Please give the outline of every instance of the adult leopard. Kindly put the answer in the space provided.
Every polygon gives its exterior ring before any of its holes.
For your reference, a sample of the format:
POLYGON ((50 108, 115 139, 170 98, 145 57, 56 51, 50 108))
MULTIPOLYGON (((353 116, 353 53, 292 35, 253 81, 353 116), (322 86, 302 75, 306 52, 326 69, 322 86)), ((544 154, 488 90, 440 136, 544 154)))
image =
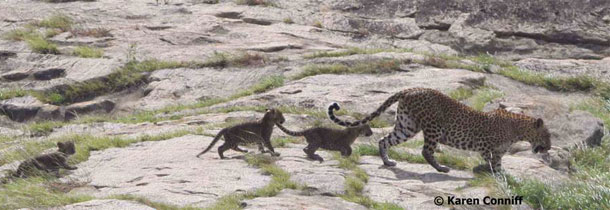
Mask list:
POLYGON ((393 131, 379 141, 379 152, 385 166, 396 166, 395 162, 389 159, 387 151, 390 147, 406 141, 420 131, 424 132, 424 143, 422 154, 428 163, 438 171, 447 173, 450 169, 437 163, 433 155, 439 143, 460 149, 479 152, 487 164, 475 167, 474 171, 486 170, 497 171, 501 169, 501 159, 512 144, 520 140, 529 141, 532 146, 532 152, 536 153, 541 152, 545 153, 551 148, 550 135, 542 120, 534 118, 521 114, 512 113, 502 109, 486 112, 477 111, 433 89, 423 88, 414 88, 401 91, 388 98, 377 110, 359 121, 351 122, 338 119, 333 112, 340 109, 338 104, 334 103, 328 107, 329 118, 341 126, 352 127, 366 123, 378 116, 394 103, 399 102, 396 114, 396 123, 393 131))

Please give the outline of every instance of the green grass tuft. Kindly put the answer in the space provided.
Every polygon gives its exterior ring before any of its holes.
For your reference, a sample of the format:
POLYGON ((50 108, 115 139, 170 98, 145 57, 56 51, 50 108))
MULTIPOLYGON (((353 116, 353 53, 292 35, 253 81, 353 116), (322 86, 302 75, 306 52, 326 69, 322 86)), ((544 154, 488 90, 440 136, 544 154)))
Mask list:
POLYGON ((467 99, 473 96, 474 95, 474 91, 470 88, 467 88, 461 87, 449 92, 449 94, 448 95, 453 99, 460 101, 467 99))
POLYGON ((494 100, 495 99, 500 98, 504 96, 504 93, 498 90, 490 88, 483 88, 478 90, 477 90, 475 94, 472 97, 472 108, 479 111, 483 110, 486 104, 494 100))
POLYGON ((310 76, 322 74, 368 74, 391 73, 400 70, 400 64, 403 62, 398 60, 392 59, 384 59, 384 60, 368 62, 359 62, 352 66, 348 66, 343 64, 324 64, 320 65, 318 64, 308 65, 304 67, 302 72, 291 79, 295 80, 310 76))
POLYGON ((359 54, 374 54, 384 52, 412 52, 412 50, 408 49, 394 49, 372 48, 359 48, 354 47, 350 48, 346 49, 348 50, 334 51, 321 51, 310 54, 304 56, 304 58, 309 59, 324 57, 340 57, 359 54))
POLYGON ((2 38, 7 40, 16 41, 21 41, 25 40, 30 37, 35 36, 36 33, 31 29, 29 28, 25 28, 21 29, 17 29, 11 30, 3 34, 2 38))
POLYGON ((29 36, 25 38, 25 40, 32 51, 36 53, 47 54, 59 54, 60 52, 55 44, 49 42, 41 36, 37 35, 35 36, 29 36))
POLYGON ((103 55, 104 54, 102 49, 89 47, 87 46, 78 46, 80 47, 76 47, 73 52, 73 55, 84 58, 101 58, 103 55))
POLYGON ((68 31, 71 29, 74 22, 73 21, 69 16, 62 14, 56 14, 45 19, 32 24, 39 27, 52 28, 59 29, 63 31, 68 31))
POLYGON ((295 22, 290 18, 284 18, 283 21, 284 23, 288 24, 292 24, 295 22))
POLYGON ((116 195, 108 197, 111 199, 125 200, 137 202, 153 208, 159 210, 190 210, 203 209, 201 208, 186 206, 188 207, 182 207, 174 205, 167 204, 159 202, 155 202, 150 200, 143 197, 136 196, 134 195, 123 194, 121 195, 116 195))
POLYGON ((280 138, 273 138, 271 142, 273 147, 286 147, 288 143, 289 144, 295 144, 304 142, 301 139, 293 137, 282 137, 280 138))

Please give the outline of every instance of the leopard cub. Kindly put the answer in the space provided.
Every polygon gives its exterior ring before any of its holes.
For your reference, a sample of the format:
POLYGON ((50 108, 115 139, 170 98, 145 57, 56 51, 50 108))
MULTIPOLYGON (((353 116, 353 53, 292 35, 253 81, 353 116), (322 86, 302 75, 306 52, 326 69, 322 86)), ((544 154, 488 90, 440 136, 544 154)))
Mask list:
POLYGON ((291 131, 279 124, 275 125, 285 133, 292 136, 304 136, 308 144, 303 150, 309 158, 323 162, 323 158, 315 153, 318 148, 321 148, 329 150, 340 151, 342 156, 350 156, 352 152, 351 145, 359 135, 372 136, 372 131, 369 125, 364 124, 354 127, 349 127, 342 130, 322 127, 316 127, 300 131, 291 131))

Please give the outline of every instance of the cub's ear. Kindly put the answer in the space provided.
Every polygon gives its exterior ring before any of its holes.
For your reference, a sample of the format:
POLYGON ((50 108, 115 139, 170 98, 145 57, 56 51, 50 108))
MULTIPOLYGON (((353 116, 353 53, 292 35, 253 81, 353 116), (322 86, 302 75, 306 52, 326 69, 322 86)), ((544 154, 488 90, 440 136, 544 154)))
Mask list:
POLYGON ((271 110, 267 108, 266 107, 265 112, 270 112, 271 110))
POLYGON ((58 149, 59 148, 63 148, 65 144, 62 142, 57 142, 58 149))
POLYGON ((537 128, 541 128, 544 124, 543 120, 540 118, 538 118, 535 123, 535 127, 537 128))

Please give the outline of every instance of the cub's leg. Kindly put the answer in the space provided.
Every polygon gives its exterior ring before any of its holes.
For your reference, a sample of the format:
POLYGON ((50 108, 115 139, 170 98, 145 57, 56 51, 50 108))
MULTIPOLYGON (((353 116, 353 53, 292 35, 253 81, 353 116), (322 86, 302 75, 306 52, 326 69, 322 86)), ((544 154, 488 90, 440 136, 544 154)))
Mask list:
POLYGON ((348 157, 352 154, 352 150, 350 146, 348 146, 350 145, 346 146, 342 148, 341 149, 340 151, 342 156, 347 157, 348 157))
POLYGON ((61 168, 62 166, 65 169, 70 170, 74 170, 78 169, 78 168, 74 166, 70 166, 65 159, 62 161, 60 161, 61 168))
POLYGON ((248 150, 239 148, 238 145, 235 145, 232 149, 236 151, 244 153, 248 153, 248 150))
POLYGON ((221 159, 226 159, 223 154, 225 151, 230 149, 234 147, 234 145, 231 145, 230 141, 231 140, 227 139, 224 144, 219 147, 218 148, 218 153, 221 159))
POLYGON ((440 165, 435 159, 433 155, 434 155, 436 149, 438 144, 437 142, 441 139, 443 138, 442 132, 439 131, 435 132, 431 132, 431 130, 424 130, 424 144, 422 152, 422 154, 426 161, 439 172, 441 172, 446 173, 450 171, 450 168, 440 165))
POLYGON ((314 143, 310 143, 307 147, 302 150, 307 154, 307 156, 308 158, 319 161, 320 163, 324 161, 324 159, 320 156, 316 154, 315 155, 316 150, 320 147, 318 144, 314 143))
POLYGON ((273 146, 271 144, 270 139, 264 139, 264 143, 265 145, 269 150, 272 156, 280 156, 280 153, 275 152, 273 146))

